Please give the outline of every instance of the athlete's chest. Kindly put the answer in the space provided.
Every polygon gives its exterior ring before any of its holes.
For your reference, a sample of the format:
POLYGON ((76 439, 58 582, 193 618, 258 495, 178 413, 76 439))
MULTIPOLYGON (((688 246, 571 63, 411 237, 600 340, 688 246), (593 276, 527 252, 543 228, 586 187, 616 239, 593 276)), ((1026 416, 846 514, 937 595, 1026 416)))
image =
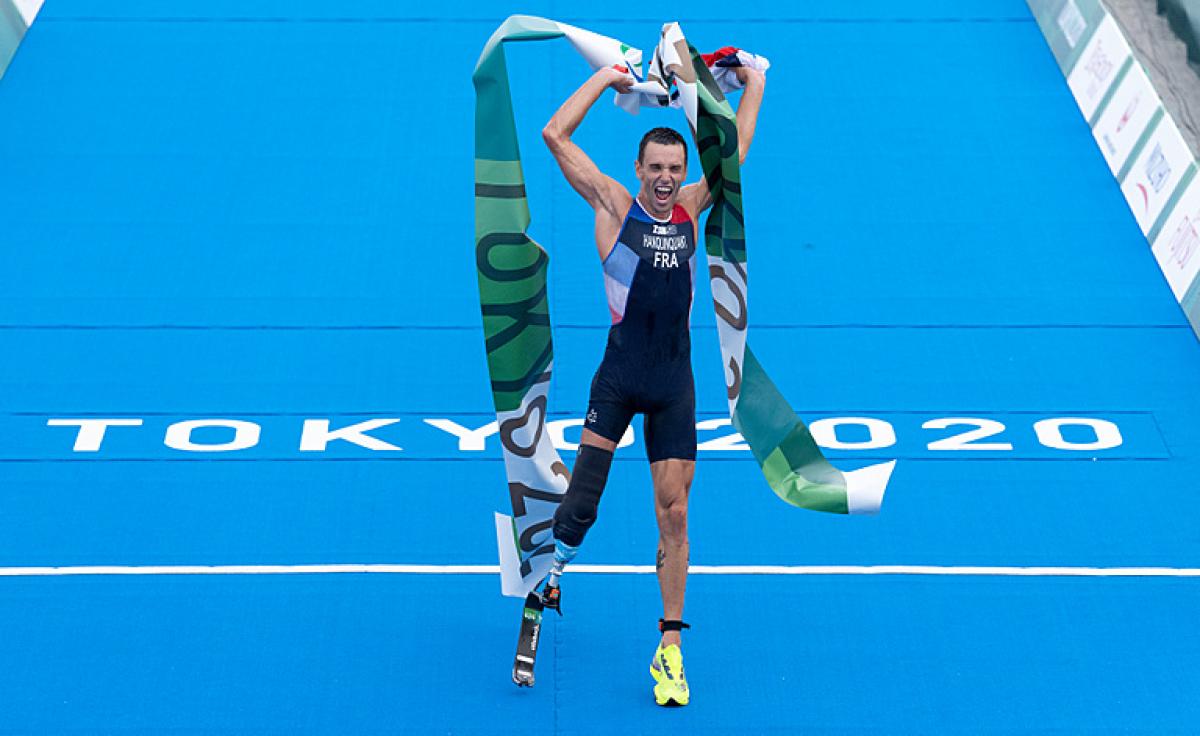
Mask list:
POLYGON ((695 234, 692 222, 680 209, 670 222, 658 221, 633 216, 627 217, 618 236, 618 242, 626 246, 650 267, 662 270, 686 268, 695 252, 695 234))

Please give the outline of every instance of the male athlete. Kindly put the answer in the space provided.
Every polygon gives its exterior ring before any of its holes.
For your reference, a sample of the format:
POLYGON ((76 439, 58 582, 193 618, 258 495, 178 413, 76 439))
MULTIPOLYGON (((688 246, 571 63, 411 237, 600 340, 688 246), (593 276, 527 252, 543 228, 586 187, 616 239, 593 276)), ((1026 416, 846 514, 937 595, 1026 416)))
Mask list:
MULTIPOLYGON (((687 171, 687 144, 672 128, 653 128, 641 140, 634 169, 640 184, 636 197, 600 170, 571 137, 592 105, 610 87, 626 94, 635 80, 612 68, 598 71, 567 99, 543 130, 543 137, 570 184, 595 210, 594 236, 603 268, 612 322, 604 358, 594 377, 579 451, 568 490, 554 518, 555 564, 551 582, 574 555, 595 518, 617 444, 635 413, 644 413, 644 434, 654 489, 659 538, 656 569, 665 613, 659 624, 662 636, 651 666, 656 703, 686 705, 689 699, 680 650, 683 608, 688 564, 687 505, 696 452, 694 380, 690 361, 689 317, 694 290, 697 216, 712 204, 705 180, 683 186, 687 171)), ((736 67, 735 74, 745 86, 737 114, 739 157, 743 162, 752 139, 765 85, 764 74, 748 67, 736 67)))

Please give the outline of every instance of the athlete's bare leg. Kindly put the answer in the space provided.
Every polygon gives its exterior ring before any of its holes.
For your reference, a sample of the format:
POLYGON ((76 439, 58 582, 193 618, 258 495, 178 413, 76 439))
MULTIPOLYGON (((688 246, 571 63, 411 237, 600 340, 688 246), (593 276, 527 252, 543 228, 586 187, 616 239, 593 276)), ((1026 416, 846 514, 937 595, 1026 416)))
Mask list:
MULTIPOLYGON (((656 566, 664 610, 664 618, 668 620, 682 620, 689 556, 687 525, 688 497, 694 474, 694 461, 678 459, 667 459, 650 464, 654 489, 656 514, 659 530, 659 541, 656 566)), ((661 645, 680 644, 680 631, 667 631, 662 634, 661 645)))
POLYGON ((614 452, 617 446, 616 442, 609 440, 590 430, 584 428, 581 438, 581 444, 585 444, 609 451, 614 452))

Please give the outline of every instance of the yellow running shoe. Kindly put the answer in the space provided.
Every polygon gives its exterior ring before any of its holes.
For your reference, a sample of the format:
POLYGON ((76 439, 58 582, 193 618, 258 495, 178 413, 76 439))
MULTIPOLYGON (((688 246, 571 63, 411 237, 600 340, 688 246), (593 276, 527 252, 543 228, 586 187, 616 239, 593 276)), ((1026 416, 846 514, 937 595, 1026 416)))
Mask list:
POLYGON ((656 702, 659 706, 686 706, 689 701, 689 692, 684 672, 680 648, 676 645, 672 644, 665 647, 660 645, 655 654, 651 664, 650 672, 656 682, 653 690, 656 702))

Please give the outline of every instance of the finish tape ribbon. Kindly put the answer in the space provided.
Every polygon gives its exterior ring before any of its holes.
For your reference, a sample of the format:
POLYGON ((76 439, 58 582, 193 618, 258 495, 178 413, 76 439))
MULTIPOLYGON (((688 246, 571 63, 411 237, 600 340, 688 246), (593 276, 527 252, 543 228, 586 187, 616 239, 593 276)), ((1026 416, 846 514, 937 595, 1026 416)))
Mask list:
POLYGON ((524 597, 546 574, 553 559, 552 517, 567 488, 570 475, 546 432, 548 392, 553 361, 550 309, 547 294, 548 253, 526 234, 530 221, 503 44, 566 38, 594 70, 614 66, 627 68, 636 81, 630 93, 617 95, 616 104, 632 113, 640 107, 678 107, 686 113, 713 202, 703 230, 732 425, 744 437, 772 490, 787 503, 803 508, 842 514, 872 514, 878 512, 895 460, 843 473, 825 459, 811 434, 766 373, 747 343, 747 267, 736 117, 724 94, 739 85, 726 67, 737 62, 737 54, 711 55, 712 69, 686 40, 677 22, 664 25, 646 76, 642 75, 642 52, 617 40, 543 18, 516 15, 507 19, 487 41, 472 77, 476 92, 475 147, 475 233, 477 270, 489 372, 513 513, 495 515, 503 594, 524 597))

